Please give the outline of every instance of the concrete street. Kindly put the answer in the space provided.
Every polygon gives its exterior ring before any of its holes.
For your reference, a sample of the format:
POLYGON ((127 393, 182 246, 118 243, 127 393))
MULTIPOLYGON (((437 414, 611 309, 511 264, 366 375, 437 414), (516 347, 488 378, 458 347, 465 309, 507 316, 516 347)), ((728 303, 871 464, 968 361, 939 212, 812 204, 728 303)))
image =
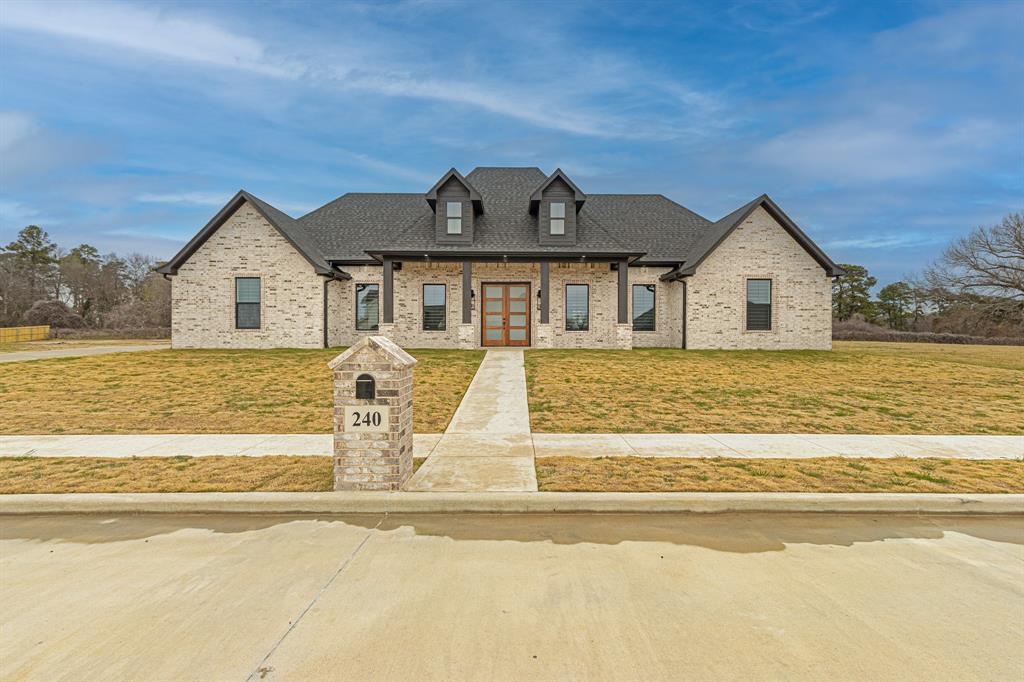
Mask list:
POLYGON ((1024 674, 1024 518, 1016 517, 736 514, 712 515, 564 515, 234 516, 62 516, 0 517, 0 678, 40 680, 195 679, 222 680, 398 679, 1021 679, 1024 674))

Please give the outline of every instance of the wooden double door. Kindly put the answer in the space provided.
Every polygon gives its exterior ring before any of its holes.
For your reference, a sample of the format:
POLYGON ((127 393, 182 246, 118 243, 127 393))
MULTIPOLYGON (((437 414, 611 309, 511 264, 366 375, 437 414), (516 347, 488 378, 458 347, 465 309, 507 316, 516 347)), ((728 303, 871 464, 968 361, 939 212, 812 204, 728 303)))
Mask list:
POLYGON ((483 346, 530 346, 530 285, 526 283, 483 283, 482 287, 481 338, 483 346))

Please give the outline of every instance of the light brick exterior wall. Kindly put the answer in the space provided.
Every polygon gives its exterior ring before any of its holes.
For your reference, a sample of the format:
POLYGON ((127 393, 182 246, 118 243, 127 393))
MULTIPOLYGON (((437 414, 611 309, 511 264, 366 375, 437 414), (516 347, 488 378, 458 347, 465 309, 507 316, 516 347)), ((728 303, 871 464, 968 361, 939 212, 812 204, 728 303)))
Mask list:
MULTIPOLYGON (((394 326, 374 331, 355 330, 355 284, 383 282, 381 266, 352 266, 345 268, 353 279, 328 283, 328 341, 330 346, 349 346, 368 335, 385 334, 401 346, 409 348, 479 347, 482 283, 527 283, 530 287, 531 346, 557 348, 617 348, 628 344, 630 335, 633 347, 682 347, 683 283, 658 280, 669 268, 630 267, 628 305, 632 321, 632 284, 655 284, 656 328, 653 332, 628 331, 617 325, 617 273, 606 263, 550 264, 550 325, 540 328, 538 304, 540 269, 538 263, 473 263, 472 287, 475 292, 471 326, 461 326, 462 263, 406 263, 394 273, 394 326), (565 285, 571 283, 589 284, 590 326, 586 332, 565 330, 565 285), (447 325, 444 331, 422 330, 422 288, 425 283, 446 284, 447 325)), ((246 203, 192 255, 172 280, 172 345, 177 348, 321 347, 323 342, 323 278, 256 210, 246 203), (240 276, 261 277, 261 329, 235 330, 234 279, 240 276)), ((831 283, 821 266, 760 207, 686 279, 687 348, 831 349, 831 283), (766 332, 745 332, 746 281, 749 277, 773 279, 773 329, 766 332)))
POLYGON ((824 269, 760 206, 717 247, 687 280, 687 349, 831 349, 831 282, 824 269), (746 280, 750 278, 772 279, 772 329, 768 331, 745 331, 746 280))
POLYGON ((315 274, 314 267, 246 201, 180 268, 176 276, 172 277, 172 346, 176 348, 228 348, 323 347, 323 278, 315 274), (235 329, 235 277, 261 277, 261 325, 259 329, 235 329))

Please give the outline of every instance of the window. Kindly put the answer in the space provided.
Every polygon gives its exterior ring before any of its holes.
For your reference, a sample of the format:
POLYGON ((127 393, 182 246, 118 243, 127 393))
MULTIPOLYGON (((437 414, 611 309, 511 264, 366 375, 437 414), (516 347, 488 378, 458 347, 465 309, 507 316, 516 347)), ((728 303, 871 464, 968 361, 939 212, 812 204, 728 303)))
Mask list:
POLYGON ((446 286, 442 284, 424 284, 422 309, 423 315, 423 331, 443 331, 446 327, 446 286))
POLYGON ((770 331, 772 327, 772 312, 771 308, 772 292, 772 279, 747 279, 746 329, 752 331, 770 331))
POLYGON ((555 235, 565 235, 565 203, 559 202, 554 202, 550 204, 550 234, 555 235))
POLYGON ((566 319, 566 331, 585 331, 589 329, 589 285, 583 284, 566 284, 566 291, 565 311, 566 319))
POLYGON ((379 284, 356 284, 356 329, 360 331, 378 331, 379 325, 379 284))
POLYGON ((632 289, 633 297, 633 331, 655 331, 656 314, 655 309, 655 284, 635 284, 632 289))
POLYGON ((456 202, 450 201, 446 203, 447 229, 447 234, 452 235, 458 235, 462 234, 462 202, 456 202))
POLYGON ((235 295, 236 329, 259 329, 261 322, 260 306, 261 296, 261 280, 257 277, 236 277, 235 282, 235 295))

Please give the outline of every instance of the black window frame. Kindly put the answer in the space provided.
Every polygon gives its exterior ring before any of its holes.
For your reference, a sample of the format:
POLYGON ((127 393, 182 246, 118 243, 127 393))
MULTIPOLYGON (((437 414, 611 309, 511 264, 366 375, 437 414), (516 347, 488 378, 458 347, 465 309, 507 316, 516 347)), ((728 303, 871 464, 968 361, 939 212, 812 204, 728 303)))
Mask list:
POLYGON ((447 330, 447 283, 428 282, 422 284, 421 295, 421 327, 424 332, 443 332, 447 330), (443 293, 442 302, 442 309, 441 326, 438 328, 427 328, 426 305, 426 293, 427 287, 441 287, 443 293))
POLYGON ((463 220, 464 207, 462 201, 446 201, 445 213, 446 223, 446 235, 453 236, 461 236, 463 232, 464 221, 463 220), (453 203, 459 205, 459 214, 457 217, 453 217, 450 213, 450 207, 453 203), (458 220, 458 231, 454 232, 451 230, 452 220, 458 220))
POLYGON ((380 297, 381 287, 380 283, 372 282, 362 282, 360 283, 355 283, 354 294, 354 321, 356 331, 379 331, 380 321, 380 297), (359 304, 359 299, 360 287, 376 287, 378 295, 377 300, 377 317, 375 325, 371 328, 360 327, 359 304))
POLYGON ((631 298, 631 305, 632 309, 631 322, 633 326, 633 331, 646 332, 652 332, 657 331, 657 291, 656 284, 646 283, 635 283, 632 285, 631 298), (636 292, 638 287, 649 289, 652 296, 651 307, 651 327, 648 329, 637 329, 636 324, 636 292))
POLYGON ((774 295, 774 284, 772 278, 756 277, 751 277, 745 279, 745 306, 744 310, 745 314, 745 331, 750 332, 770 332, 773 330, 774 318, 773 301, 774 295), (768 300, 767 304, 754 304, 760 306, 767 305, 767 326, 751 326, 751 313, 750 286, 752 282, 768 282, 768 300))
POLYGON ((554 236, 565 236, 566 232, 566 214, 567 210, 565 201, 551 201, 548 208, 549 218, 549 235, 554 236), (562 216, 558 217, 554 217, 552 208, 556 205, 560 205, 562 208, 562 216), (554 232, 554 220, 560 220, 562 229, 561 232, 554 232))
POLYGON ((589 302, 590 296, 590 285, 585 283, 566 283, 564 291, 564 308, 563 312, 565 331, 570 332, 584 332, 589 331, 590 311, 590 306, 589 302), (586 322, 584 327, 580 328, 569 328, 569 301, 568 292, 570 287, 584 287, 586 290, 586 322))
POLYGON ((262 284, 261 277, 257 276, 239 276, 234 278, 235 284, 234 290, 235 296, 235 330, 258 330, 262 328, 262 284), (239 302, 239 282, 243 280, 255 280, 257 284, 258 301, 249 301, 239 302), (256 322, 255 326, 243 325, 240 323, 241 306, 255 306, 256 314, 256 322))

